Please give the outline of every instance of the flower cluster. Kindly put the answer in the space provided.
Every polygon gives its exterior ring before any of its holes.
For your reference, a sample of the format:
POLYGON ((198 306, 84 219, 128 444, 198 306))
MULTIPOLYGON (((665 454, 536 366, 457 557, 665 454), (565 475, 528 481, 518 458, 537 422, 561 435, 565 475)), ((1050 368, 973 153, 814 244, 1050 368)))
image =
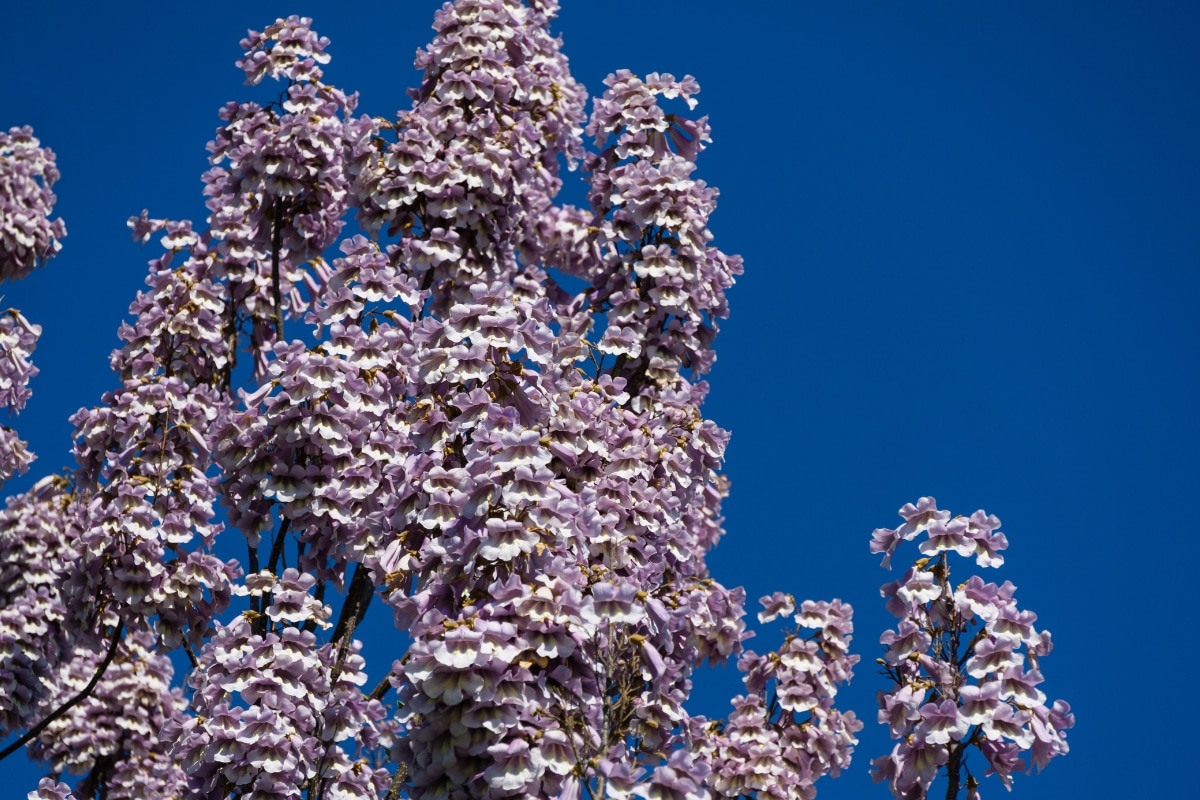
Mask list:
POLYGON ((0 406, 15 412, 22 410, 31 393, 27 382, 37 374, 38 370, 29 360, 42 328, 31 323, 17 310, 10 309, 0 317, 0 406))
POLYGON ((757 617, 762 624, 793 613, 798 628, 786 637, 781 649, 763 656, 746 650, 738 662, 748 694, 733 698, 734 712, 708 740, 705 753, 713 769, 712 789, 721 797, 769 797, 808 800, 816 796, 815 781, 827 774, 836 777, 850 762, 858 731, 863 727, 852 712, 840 712, 833 707, 839 684, 848 683, 859 657, 848 653, 852 630, 852 607, 839 601, 825 602, 804 601, 797 613, 793 596, 779 593, 760 599, 764 609, 757 617), (808 636, 800 635, 804 628, 813 632, 808 636))
POLYGON ((83 562, 96 568, 79 570, 68 586, 80 606, 105 605, 136 628, 135 617, 154 624, 170 646, 187 636, 197 646, 229 599, 233 582, 242 570, 235 562, 223 562, 210 552, 222 527, 215 519, 216 479, 210 474, 212 430, 229 403, 221 388, 230 371, 227 343, 219 324, 228 300, 212 273, 216 258, 207 236, 195 234, 188 223, 143 219, 130 221, 138 236, 161 230, 166 255, 151 261, 146 290, 129 307, 135 321, 119 329, 124 346, 113 353, 111 364, 122 380, 119 388, 104 395, 101 405, 74 414, 79 487, 88 492, 86 526, 78 545, 83 562))
POLYGON ((42 262, 54 256, 61 248, 60 239, 66 236, 65 223, 60 219, 50 220, 56 197, 50 189, 59 177, 54 154, 49 148, 43 148, 29 126, 0 133, 0 282, 24 277, 42 262))
POLYGON ((217 386, 227 384, 234 354, 224 330, 229 304, 226 286, 218 280, 219 263, 209 235, 195 232, 191 222, 149 219, 144 211, 141 217, 128 220, 136 240, 147 241, 155 232, 161 232, 160 242, 166 253, 149 262, 148 290, 140 293, 128 309, 135 322, 122 324, 118 334, 124 345, 112 354, 109 366, 125 381, 148 379, 177 378, 191 384, 217 386))
POLYGON ((394 121, 376 120, 369 135, 359 139, 352 159, 360 223, 370 231, 402 236, 398 252, 434 294, 433 308, 445 312, 454 301, 469 301, 468 286, 514 278, 518 253, 535 262, 543 248, 536 231, 541 217, 552 210, 552 199, 559 189, 558 164, 561 155, 572 163, 580 157, 584 91, 570 75, 558 42, 546 29, 558 6, 552 2, 537 2, 530 7, 517 0, 463 0, 446 6, 435 16, 435 40, 417 55, 416 67, 424 72, 412 109, 394 121))
MULTIPOLYGON (((167 800, 178 797, 187 784, 184 773, 170 753, 170 740, 162 734, 172 724, 178 724, 186 705, 181 689, 170 687, 174 671, 169 658, 155 652, 153 637, 143 632, 124 637, 94 690, 75 706, 49 724, 31 746, 31 756, 48 763, 54 775, 66 773, 84 776, 75 790, 79 797, 101 796, 115 800, 167 800)), ((53 707, 80 693, 96 674, 106 656, 106 643, 95 648, 76 648, 73 658, 62 666, 56 685, 56 694, 46 706, 53 707)))
POLYGON ((299 290, 303 287, 316 294, 328 273, 320 255, 340 234, 351 191, 345 160, 350 141, 363 125, 345 120, 354 109, 358 99, 322 82, 323 72, 316 64, 330 61, 325 51, 328 41, 311 31, 311 19, 292 16, 267 27, 262 33, 253 31, 241 42, 246 55, 237 64, 245 71, 248 84, 257 84, 265 77, 288 81, 281 104, 229 103, 221 112, 222 126, 209 146, 213 167, 204 176, 211 234, 220 255, 220 266, 229 282, 229 314, 249 322, 258 375, 263 374, 271 346, 282 339, 284 319, 304 311, 309 304, 299 290))
POLYGON ((381 745, 376 724, 384 715, 380 701, 365 698, 360 688, 366 681, 360 641, 318 645, 312 631, 288 623, 323 623, 330 611, 310 594, 315 579, 288 568, 280 579, 264 571, 247 579, 247 591, 261 596, 274 593, 265 615, 278 630, 256 635, 246 614, 221 627, 202 652, 189 682, 194 691, 191 704, 194 715, 173 726, 169 734, 176 742, 174 753, 187 777, 188 797, 220 798, 248 793, 255 797, 297 797, 307 789, 310 796, 374 798, 387 788, 387 772, 372 768, 365 757, 381 745))
MULTIPOLYGON (((30 360, 42 327, 30 323, 17 309, 10 309, 0 317, 0 408, 5 408, 14 414, 22 410, 31 393, 27 383, 39 372, 30 360)), ((12 428, 0 424, 0 485, 14 475, 26 472, 34 456, 12 428)))
POLYGON ((713 237, 706 225, 718 192, 692 177, 696 157, 710 139, 707 118, 692 120, 663 111, 658 99, 684 98, 692 109, 700 87, 690 75, 678 81, 671 75, 649 74, 644 81, 625 69, 605 79, 606 91, 596 102, 588 129, 601 153, 587 157, 586 166, 591 173, 589 195, 598 231, 594 237, 579 238, 580 216, 568 212, 558 216, 553 232, 560 245, 557 257, 560 268, 592 282, 587 298, 591 308, 604 313, 604 332, 596 348, 618 360, 614 371, 638 384, 646 380, 669 386, 683 368, 698 377, 708 371, 716 357, 711 348, 718 321, 729 313, 725 293, 742 269, 740 256, 728 256, 709 244, 713 237))
POLYGON ((1017 607, 1012 583, 986 583, 976 575, 954 587, 951 583, 949 553, 975 558, 979 567, 1000 567, 1007 542, 996 517, 977 510, 969 519, 937 508, 934 498, 926 497, 899 510, 904 523, 896 529, 877 529, 870 550, 884 554, 885 566, 900 543, 925 535, 918 546, 922 555, 900 580, 881 587, 889 609, 899 620, 898 627, 880 637, 887 650, 880 662, 895 683, 890 691, 879 693, 879 719, 899 742, 890 754, 874 760, 876 781, 886 781, 896 798, 923 798, 943 765, 955 796, 964 777, 969 790, 977 796, 978 777, 966 760, 972 746, 982 754, 987 775, 995 774, 1011 789, 1012 773, 1026 768, 1023 752, 1040 771, 1052 757, 1068 752, 1065 732, 1075 724, 1068 704, 1059 700, 1048 706, 1039 662, 1052 648, 1050 632, 1035 629, 1036 615, 1017 607))
POLYGON ((70 543, 78 534, 78 518, 61 479, 47 477, 26 493, 10 498, 0 517, 0 737, 38 722, 61 660, 68 656, 73 637, 63 596, 64 566, 74 561, 70 543))
POLYGON ((83 477, 94 463, 103 464, 88 505, 86 529, 79 542, 80 555, 90 564, 107 566, 106 570, 81 572, 69 588, 80 599, 104 600, 147 620, 157 616, 158 631, 176 644, 189 628, 193 642, 207 633, 212 615, 224 608, 230 596, 230 584, 240 571, 235 563, 224 563, 209 551, 221 526, 213 521, 215 493, 212 479, 204 472, 207 454, 201 445, 211 418, 204 392, 191 391, 180 380, 171 379, 163 383, 128 383, 123 389, 104 395, 107 405, 75 415, 83 477), (200 541, 197 551, 183 548, 198 536, 200 541))
MULTIPOLYGON (((299 342, 277 346, 263 390, 279 389, 266 397, 264 390, 245 397, 246 408, 228 418, 218 433, 218 458, 226 476, 223 490, 231 521, 257 545, 262 531, 272 523, 272 511, 282 518, 281 538, 289 529, 307 546, 298 565, 323 581, 340 576, 347 563, 361 558, 370 515, 392 456, 403 449, 402 437, 388 428, 397 421, 384 413, 393 402, 384 379, 366 380, 359 372, 364 368, 346 357, 358 352, 354 345, 372 349, 361 329, 336 326, 332 332, 340 346, 330 343, 310 351, 299 342)), ((376 331, 375 349, 389 333, 376 331)))
MULTIPOLYGON (((0 134, 0 283, 25 277, 38 265, 57 254, 66 231, 63 220, 50 220, 55 200, 51 187, 60 178, 51 149, 41 147, 30 127, 14 128, 0 134)), ((38 371, 29 360, 42 329, 25 319, 19 311, 10 308, 0 319, 0 408, 15 414, 22 409, 30 395, 28 384, 38 371)), ((13 476, 25 472, 35 458, 24 443, 9 426, 0 425, 0 485, 13 476)))

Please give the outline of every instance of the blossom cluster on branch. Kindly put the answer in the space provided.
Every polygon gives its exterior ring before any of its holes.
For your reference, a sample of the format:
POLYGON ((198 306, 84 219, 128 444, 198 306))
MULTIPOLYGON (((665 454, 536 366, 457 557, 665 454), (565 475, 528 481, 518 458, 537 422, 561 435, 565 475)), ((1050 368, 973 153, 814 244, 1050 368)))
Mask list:
POLYGON ((56 199, 51 187, 60 178, 53 151, 42 146, 29 126, 0 131, 0 282, 23 278, 41 263, 57 254, 62 246, 60 240, 67 235, 63 219, 50 219, 56 199))
POLYGON ((851 606, 840 601, 824 602, 804 601, 797 612, 794 597, 780 592, 759 600, 765 609, 757 615, 760 624, 791 615, 798 628, 786 636, 780 650, 761 656, 747 649, 738 663, 748 694, 732 699, 735 710, 705 745, 714 772, 712 786, 714 793, 723 797, 767 797, 811 799, 816 796, 815 781, 828 774, 836 778, 850 763, 857 733, 863 726, 852 711, 840 712, 833 705, 840 684, 848 683, 859 657, 848 652, 853 628, 851 606))
MULTIPOLYGON (((9 309, 0 316, 0 407, 14 414, 22 409, 32 393, 28 385, 29 381, 38 374, 38 369, 30 360, 42 327, 31 323, 16 309, 9 309)), ((35 457, 13 428, 0 424, 0 485, 15 475, 25 473, 35 457)))
MULTIPOLYGON (((73 639, 61 586, 63 565, 72 561, 68 545, 75 519, 63 500, 62 481, 53 477, 40 480, 30 491, 9 499, 0 516, 0 737, 36 723, 40 705, 48 699, 56 682, 56 672, 73 639)), ((0 282, 22 278, 61 249, 60 239, 67 234, 62 219, 50 220, 56 198, 50 189, 59 177, 53 151, 42 146, 29 127, 0 132, 0 282)), ((39 373, 31 358, 42 328, 28 321, 18 309, 0 312, 0 408, 14 415, 22 410, 32 393, 28 382, 39 373)), ((0 484, 26 471, 35 458, 24 441, 8 425, 0 425, 0 484)))
POLYGON ((57 670, 64 658, 68 658, 73 638, 63 591, 64 566, 74 558, 69 544, 77 532, 78 519, 59 478, 44 478, 30 491, 8 499, 6 508, 0 512, 0 630, 0 736, 35 725, 55 686, 57 670))
MULTIPOLYGON (((0 133, 0 282, 24 278, 35 268, 58 253, 67 230, 62 219, 50 219, 56 199, 51 189, 59 177, 53 151, 42 146, 29 126, 0 133)), ((42 327, 31 323, 16 309, 9 309, 0 316, 0 408, 15 414, 22 410, 31 393, 27 384, 39 372, 30 360, 42 327)), ((26 472, 35 457, 11 427, 0 424, 0 486, 14 475, 26 472)))
MULTIPOLYGON (((710 138, 707 118, 692 116, 699 87, 691 76, 612 74, 586 120, 584 95, 549 29, 555 0, 457 0, 438 11, 410 109, 391 118, 355 116, 359 99, 326 81, 329 44, 304 17, 283 18, 242 40, 246 83, 279 82, 276 103, 227 103, 210 149, 205 222, 132 217, 133 239, 161 245, 110 360, 117 386, 73 417, 75 476, 45 480, 0 511, 0 647, 0 734, 25 733, 0 756, 22 745, 51 772, 30 798, 286 798, 688 800, 724 797, 812 799, 817 779, 846 770, 862 723, 834 704, 854 665, 850 605, 767 596, 760 623, 791 616, 796 627, 766 656, 746 650, 745 593, 715 581, 705 559, 723 535, 721 465, 729 435, 702 414, 716 334, 742 261, 715 248, 708 224, 718 192, 692 176, 710 138), (687 708, 696 669, 736 658, 747 688, 726 720, 711 721, 687 708), (380 605, 398 630, 389 662, 368 664, 360 624, 380 605), (556 204, 562 164, 585 173, 587 208, 556 204)), ((3 327, 0 398, 19 408, 35 329, 14 313, 3 327)), ((913 676, 908 650, 888 663, 898 682, 913 676)), ((1037 723, 1061 732, 1065 712, 1057 706, 1037 723)), ((1003 644, 1012 636, 999 622, 986 630, 1003 644)), ((900 755, 892 771, 909 776, 912 762, 900 755)))
POLYGON ((1008 544, 997 518, 981 510, 965 518, 937 508, 933 497, 924 497, 899 509, 904 523, 896 529, 876 529, 870 551, 883 554, 886 567, 900 543, 920 538, 920 556, 901 578, 880 588, 889 610, 899 621, 896 629, 887 631, 879 641, 888 648, 880 663, 895 685, 879 695, 879 719, 899 741, 890 755, 874 760, 876 781, 886 781, 897 798, 923 799, 943 765, 950 784, 947 797, 955 797, 963 781, 971 798, 978 797, 979 773, 972 771, 967 759, 971 747, 983 755, 984 775, 994 774, 1011 790, 1013 773, 1027 768, 1023 753, 1029 753, 1029 768, 1042 768, 1055 756, 1067 753, 1066 731, 1075 724, 1069 705, 1058 699, 1048 706, 1039 662, 1053 649, 1050 632, 1034 628, 1037 615, 1018 608, 1012 583, 985 583, 978 575, 956 585, 951 583, 951 554, 974 559, 979 567, 1001 567, 1008 544))

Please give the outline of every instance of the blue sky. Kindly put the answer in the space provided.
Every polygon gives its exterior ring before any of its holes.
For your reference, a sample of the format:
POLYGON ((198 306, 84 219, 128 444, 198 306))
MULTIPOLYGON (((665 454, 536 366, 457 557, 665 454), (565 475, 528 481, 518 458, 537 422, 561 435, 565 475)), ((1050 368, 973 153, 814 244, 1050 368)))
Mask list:
MULTIPOLYGON (((845 777, 818 786, 822 799, 887 797, 867 776, 868 760, 891 748, 884 727, 874 724, 876 638, 890 623, 876 591, 889 578, 866 548, 873 527, 894 524, 897 507, 926 493, 960 514, 982 507, 1002 518, 1011 544, 1007 566, 984 577, 1011 580, 1058 646, 1044 664, 1048 694, 1069 700, 1077 714, 1069 755, 1014 786, 1020 798, 1183 795, 1197 703, 1185 651, 1194 577, 1187 519, 1197 492, 1197 350, 1200 343, 1200 11, 1181 2, 864 3, 569 0, 557 24, 576 75, 594 94, 617 68, 696 75, 715 136, 698 174, 723 192, 712 225, 719 247, 745 256, 746 274, 731 293, 732 316, 720 335, 707 415, 734 432, 726 466, 734 487, 725 507, 728 535, 709 560, 714 576, 757 597, 778 589, 811 598, 839 597, 855 605, 862 665, 844 703, 867 719, 855 764, 845 777)), ((31 404, 15 423, 41 457, 29 479, 69 463, 69 415, 114 385, 106 363, 119 324, 144 275, 145 253, 130 242, 124 219, 149 207, 152 216, 204 218, 200 176, 220 105, 248 96, 234 63, 244 31, 293 12, 314 17, 316 30, 332 40, 328 79, 361 95, 361 111, 385 115, 406 106, 413 51, 428 39, 435 2, 409 0, 354 13, 338 2, 83 3, 44 1, 5 8, 6 78, 0 97, 0 127, 28 124, 60 155, 59 211, 70 229, 62 255, 46 269, 2 290, 5 301, 44 326, 31 404)), ((696 706, 721 715, 738 684, 733 668, 700 677, 696 706)), ((22 797, 37 773, 10 759, 3 797, 22 797)), ((369 618, 371 634, 385 641, 391 626, 378 611, 369 618)), ((766 630, 752 646, 771 647, 778 635, 766 630)))

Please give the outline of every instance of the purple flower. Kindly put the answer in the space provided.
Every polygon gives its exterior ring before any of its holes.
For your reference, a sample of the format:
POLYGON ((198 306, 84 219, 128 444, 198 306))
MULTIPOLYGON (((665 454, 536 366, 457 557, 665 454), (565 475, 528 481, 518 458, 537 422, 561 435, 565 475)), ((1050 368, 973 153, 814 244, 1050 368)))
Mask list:
POLYGON ((1010 668, 1019 666, 1021 658, 1014 650, 1013 642, 1008 639, 998 639, 991 637, 986 637, 975 646, 973 656, 966 664, 965 668, 968 674, 975 678, 982 678, 991 673, 1000 673, 1010 668))
POLYGON ((790 616, 795 611, 795 599, 790 595, 781 592, 777 592, 771 595, 765 596, 759 600, 764 610, 758 613, 758 621, 765 624, 783 616, 790 616))
POLYGON ((957 703, 953 700, 947 699, 938 704, 928 702, 919 709, 920 719, 915 732, 917 736, 932 744, 945 744, 960 741, 967 731, 970 724, 960 716, 957 703))
POLYGON ((40 780, 37 791, 30 791, 27 796, 28 800, 73 800, 74 797, 68 784, 56 781, 52 778, 47 777, 40 780))
POLYGON ((888 646, 887 658, 890 664, 896 664, 914 653, 924 650, 930 643, 930 636, 915 623, 906 619, 901 621, 896 631, 887 631, 880 638, 880 643, 888 646))
POLYGON ((992 681, 979 685, 970 685, 962 687, 959 693, 962 717, 968 724, 977 725, 989 721, 1000 706, 1000 682, 992 681))
POLYGON ((928 538, 920 544, 920 551, 926 555, 935 555, 940 552, 949 550, 961 555, 968 555, 974 552, 975 544, 968 534, 969 522, 961 516, 950 520, 936 520, 929 524, 927 530, 928 538))
POLYGON ((889 725, 893 738, 899 738, 912 727, 910 724, 920 719, 919 707, 925 691, 909 686, 901 686, 895 693, 878 692, 879 709, 878 718, 879 723, 889 725))

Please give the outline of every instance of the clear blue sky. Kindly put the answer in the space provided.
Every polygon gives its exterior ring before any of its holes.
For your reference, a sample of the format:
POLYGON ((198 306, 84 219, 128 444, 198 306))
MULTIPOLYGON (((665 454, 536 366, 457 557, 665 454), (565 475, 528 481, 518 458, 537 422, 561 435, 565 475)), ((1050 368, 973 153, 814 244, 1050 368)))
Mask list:
MULTIPOLYGON (((1011 543, 1008 565, 994 576, 1018 584, 1018 597, 1054 634, 1057 650, 1044 662, 1047 693, 1070 701, 1078 717, 1071 754, 1014 786, 1019 798, 1187 796, 1197 702, 1187 648, 1192 601, 1191 504, 1197 496, 1197 348, 1200 343, 1200 8, 1181 2, 866 3, 569 0, 557 25, 577 77, 593 92, 617 68, 695 74, 716 141, 700 161, 700 175, 723 192, 712 226, 723 249, 744 255, 747 272, 731 294, 732 317, 719 338, 708 415, 734 432, 728 460, 727 537, 710 560, 716 577, 757 597, 777 589, 812 598, 840 597, 855 605, 863 665, 845 702, 868 721, 851 772, 817 788, 825 799, 887 797, 867 776, 868 760, 891 747, 874 714, 876 637, 890 623, 876 590, 888 577, 866 548, 872 528, 893 523, 899 505, 928 493, 957 513, 983 507, 1001 517, 1011 543)), ((69 461, 69 414, 114 385, 106 363, 128 303, 142 282, 146 254, 130 242, 124 219, 149 207, 152 216, 204 218, 200 176, 220 105, 247 96, 234 62, 243 33, 289 13, 307 14, 332 42, 328 79, 361 94, 361 110, 384 115, 406 106, 413 51, 427 40, 436 1, 414 0, 369 6, 306 2, 80 3, 43 0, 4 8, 6 67, 0 98, 0 127, 28 124, 60 155, 59 211, 70 228, 63 253, 49 268, 1 291, 44 329, 32 402, 16 423, 40 457, 34 473, 54 471, 69 461)), ((737 675, 729 669, 701 679, 697 708, 722 715, 737 675)), ((9 760, 0 797, 23 797, 36 773, 9 760)), ((378 611, 367 619, 381 641, 391 627, 378 611)))

